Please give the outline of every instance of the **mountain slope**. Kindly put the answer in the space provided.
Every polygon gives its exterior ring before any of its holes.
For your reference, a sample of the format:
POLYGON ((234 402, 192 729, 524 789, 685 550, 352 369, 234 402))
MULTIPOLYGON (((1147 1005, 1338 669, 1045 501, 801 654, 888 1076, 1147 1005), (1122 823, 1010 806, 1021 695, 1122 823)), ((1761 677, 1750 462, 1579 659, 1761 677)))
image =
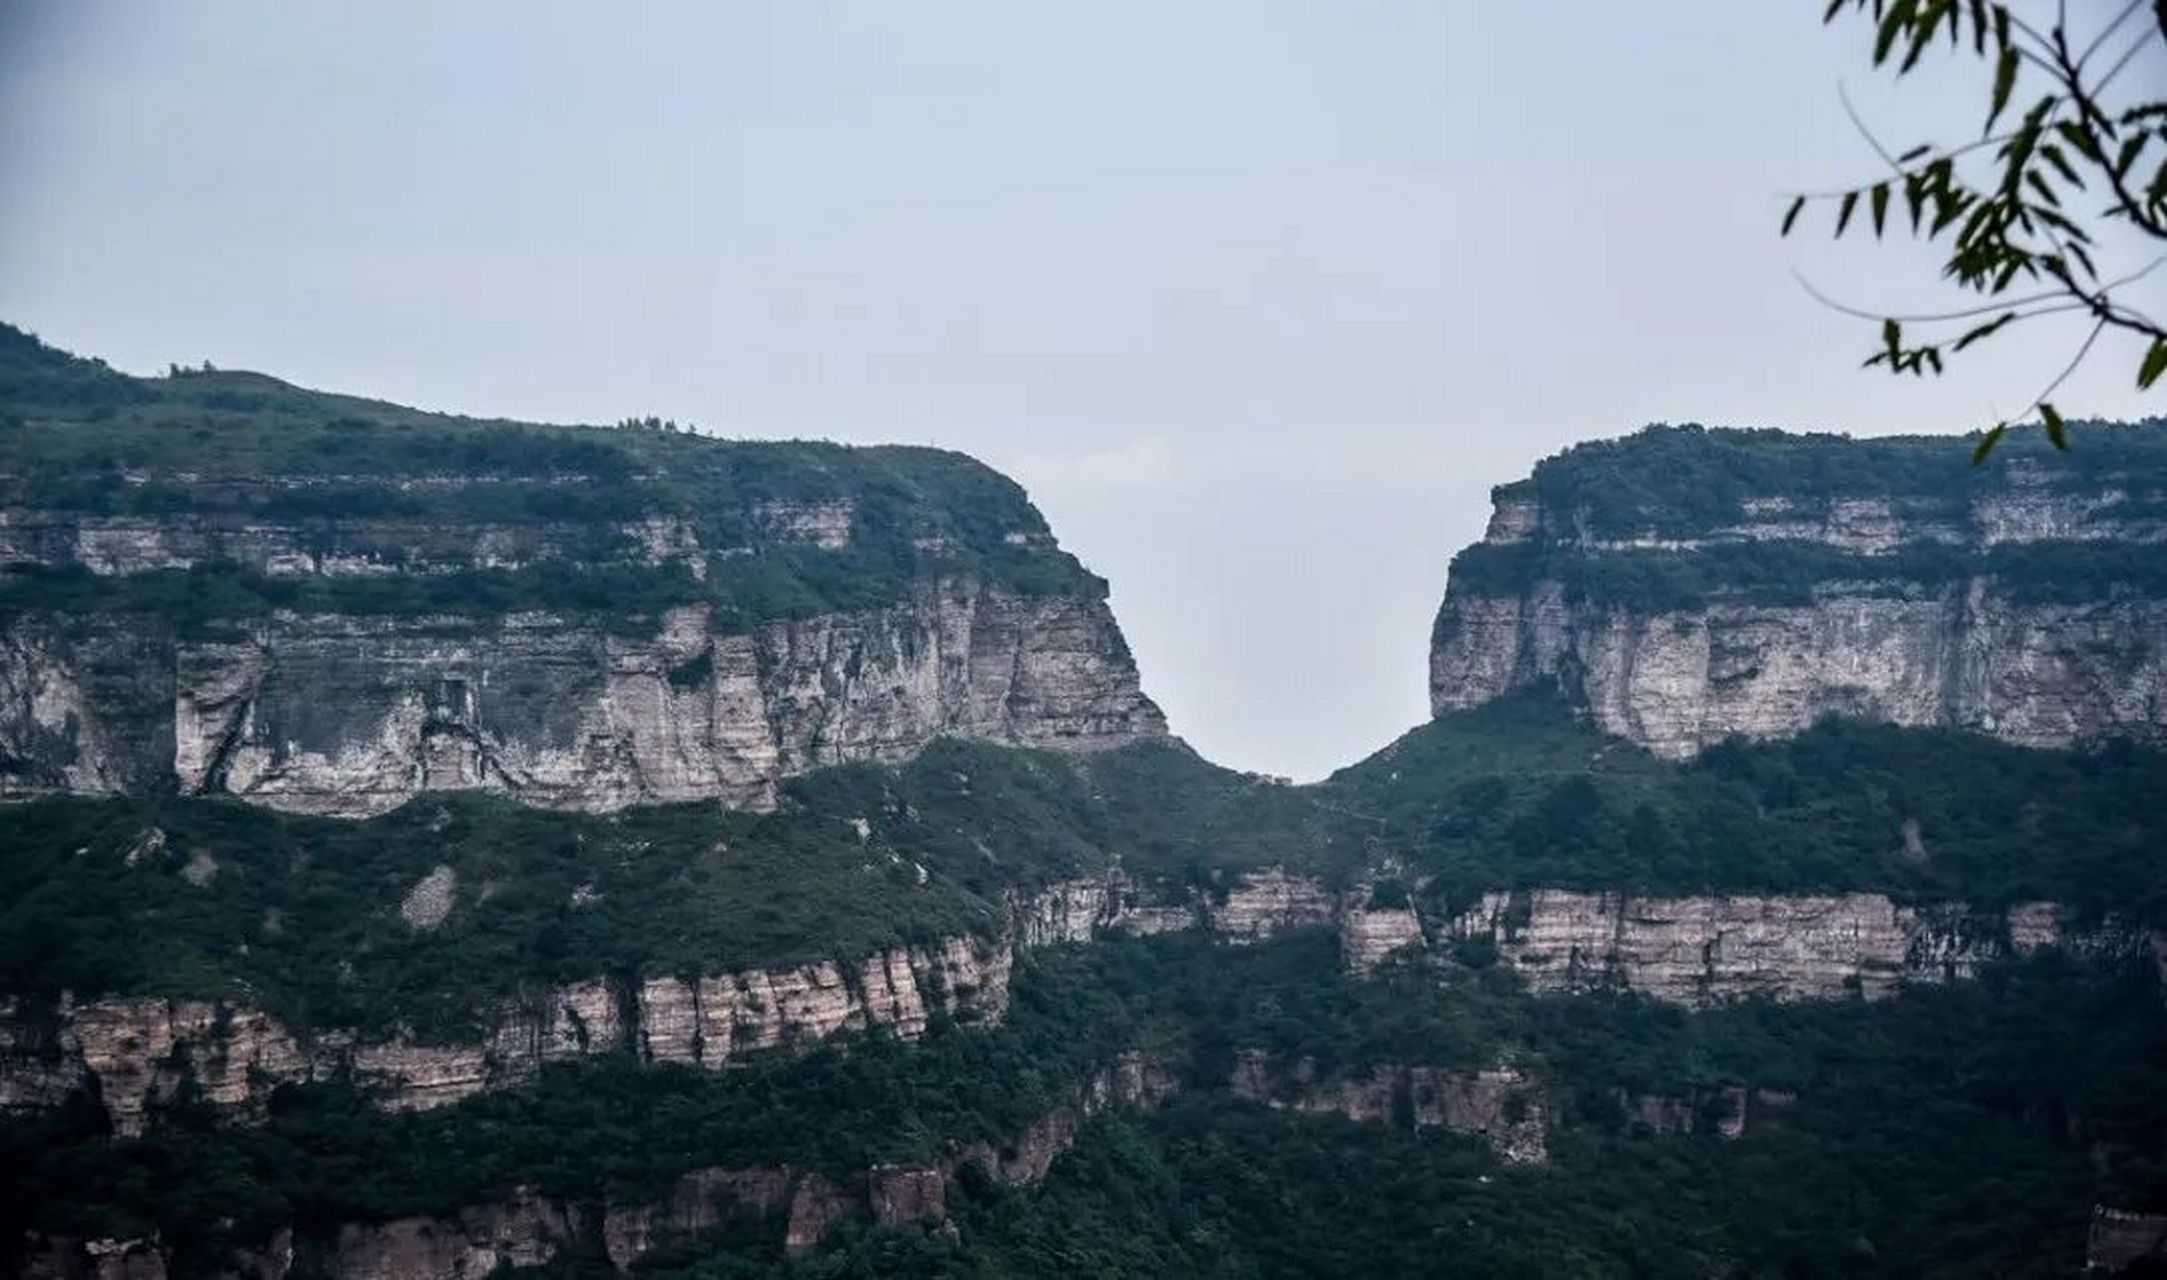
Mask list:
POLYGON ((1963 727, 2026 745, 2057 746, 2104 737, 2160 738, 2167 721, 2167 430, 2157 424, 2088 426, 2067 458, 2029 440, 1974 469, 1948 438, 1878 439, 1657 427, 1624 439, 1579 446, 1539 465, 1532 479, 1499 488, 1486 539, 1458 555, 1433 632, 1430 685, 1436 713, 1474 706, 1514 688, 1555 684, 1588 705, 1601 727, 1669 756, 1686 757, 1733 734, 1762 737, 1796 733, 1828 713, 1905 725, 1963 727))
POLYGON ((773 804, 778 780, 850 760, 906 758, 940 734, 1087 750, 1164 734, 1095 579, 1059 547, 1017 486, 966 457, 924 449, 727 443, 659 429, 602 430, 478 422, 301 390, 259 375, 202 372, 135 380, 8 330, 0 334, 0 420, 11 465, 0 479, 0 792, 232 794, 279 809, 350 816, 384 811, 421 792, 487 789, 551 808, 594 810, 712 798, 757 808, 773 804))

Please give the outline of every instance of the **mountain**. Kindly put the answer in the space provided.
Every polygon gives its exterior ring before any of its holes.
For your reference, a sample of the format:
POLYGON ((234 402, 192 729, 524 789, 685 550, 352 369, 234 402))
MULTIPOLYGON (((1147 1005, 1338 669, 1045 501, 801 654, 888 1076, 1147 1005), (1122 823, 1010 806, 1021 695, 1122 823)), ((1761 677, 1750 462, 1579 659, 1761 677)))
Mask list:
POLYGON ((2158 740, 2167 720, 2167 431, 2160 423, 2088 426, 2066 457, 2028 440, 1975 468, 1945 437, 1875 439, 1658 426, 1626 439, 1579 446, 1539 465, 1530 479, 1499 487, 1485 540, 1456 556, 1431 641, 1431 701, 1438 715, 1479 704, 1513 689, 1554 682, 1585 702, 1600 727, 1666 756, 1686 757, 1728 737, 1793 735, 1827 714, 1913 726, 1963 727, 2027 746, 2059 746, 2116 736, 2158 740))
POLYGON ((1504 490, 1489 539, 1456 560, 1439 624, 1439 714, 1374 754, 1308 787, 1218 768, 1166 735, 1093 580, 1006 479, 952 453, 710 441, 650 421, 590 430, 453 419, 226 372, 135 379, 0 331, 0 771, 0 1273, 107 1280, 801 1275, 2056 1275, 2153 1267, 2167 1251, 2166 759, 2147 688, 2164 452, 2140 429, 2085 428, 2071 457, 2016 448, 1997 472, 1969 471, 1959 444, 1665 429, 1569 452, 1504 490), (1751 642, 1770 674, 1709 674, 1751 642), (1938 701, 1897 696, 1956 663, 1938 701))
POLYGON ((484 789, 550 808, 590 810, 714 798, 750 808, 773 806, 778 780, 849 760, 903 760, 943 733, 1084 751, 1164 734, 1095 578, 1062 550, 1018 487, 968 458, 926 449, 728 443, 657 429, 605 430, 475 422, 298 389, 261 375, 202 372, 139 380, 53 350, 12 328, 0 334, 0 393, 10 467, 0 482, 0 789, 9 794, 229 794, 282 810, 352 816, 386 811, 421 793, 484 789))

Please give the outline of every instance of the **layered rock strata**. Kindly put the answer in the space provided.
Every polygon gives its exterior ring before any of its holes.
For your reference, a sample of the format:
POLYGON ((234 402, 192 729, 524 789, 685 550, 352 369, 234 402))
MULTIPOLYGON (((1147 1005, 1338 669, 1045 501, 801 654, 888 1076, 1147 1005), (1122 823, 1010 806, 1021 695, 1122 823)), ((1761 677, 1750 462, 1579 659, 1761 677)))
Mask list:
POLYGON ((2087 1274, 2116 1275, 2148 1263, 2155 1265, 2167 1260, 2167 1213, 2144 1212, 2097 1207, 2088 1232, 2086 1258, 2087 1274))
POLYGON ((834 962, 744 971, 693 980, 654 977, 630 992, 598 979, 532 993, 501 1009, 484 1041, 466 1044, 428 1044, 400 1038, 370 1042, 343 1030, 300 1035, 260 1010, 209 1000, 114 997, 37 1009, 15 1000, 0 1006, 0 1107, 30 1109, 56 1105, 75 1090, 93 1088, 117 1133, 140 1134, 158 1110, 189 1090, 204 1103, 237 1119, 259 1116, 277 1087, 350 1074, 391 1110, 423 1110, 531 1079, 545 1063, 615 1053, 719 1069, 758 1054, 808 1047, 837 1035, 879 1030, 910 1040, 922 1034, 933 1011, 966 1023, 995 1024, 1007 1010, 1012 952, 1007 941, 954 937, 929 946, 890 949, 848 967, 834 962))
MULTIPOLYGON (((790 1251, 813 1249, 836 1224, 862 1218, 880 1225, 926 1223, 953 1234, 946 1207, 950 1189, 967 1166, 1008 1187, 1035 1184, 1072 1144, 1084 1120, 1112 1108, 1154 1108, 1179 1088, 1173 1073, 1153 1055, 1131 1051, 1092 1076, 1073 1098, 1038 1118, 1006 1142, 968 1144, 938 1163, 908 1166, 880 1165, 841 1181, 818 1172, 785 1166, 695 1169, 681 1176, 662 1201, 595 1204, 548 1197, 524 1186, 502 1201, 468 1207, 452 1214, 344 1224, 332 1231, 321 1254, 333 1280, 440 1280, 545 1265, 569 1253, 594 1250, 623 1272, 658 1248, 686 1242, 733 1221, 769 1223, 790 1251)), ((155 1240, 95 1241, 41 1238, 30 1252, 26 1273, 37 1280, 165 1280, 171 1252, 155 1240)), ((282 1229, 264 1248, 220 1261, 222 1271, 249 1280, 285 1280, 295 1256, 293 1232, 282 1229)))
POLYGON ((1614 989, 1693 1008, 1746 997, 1785 1001, 1888 997, 1907 984, 1933 984, 1972 977, 1983 964, 2056 944, 2074 949, 2126 949, 2139 941, 2110 927, 2093 932, 2072 932, 2054 904, 2023 904, 2002 913, 1979 914, 1957 905, 1909 908, 1882 895, 1716 896, 1666 898, 1539 889, 1525 892, 1488 894, 1441 926, 1446 938, 1485 944, 1536 993, 1614 989))
MULTIPOLYGON (((2167 734, 2167 607, 2157 576, 2120 553, 2167 540, 2167 475, 2134 449, 2127 471, 2074 475, 2029 456, 1969 478, 1958 467, 1923 468, 1908 454, 1956 447, 1943 443, 1656 432, 1567 454, 1542 464, 1533 481, 1500 487, 1485 540, 1459 557, 1433 630, 1430 677, 1433 713, 1443 716, 1530 686, 1558 686, 1588 707, 1597 725, 1670 758, 1687 758, 1728 736, 1786 737, 1830 714, 1910 726, 1966 728, 2026 746, 2057 746, 2117 735, 2156 740, 2167 734), (1666 449, 1762 477, 1738 483, 1787 487, 1726 496, 1669 492, 1693 473, 1681 465, 1672 481, 1636 458, 1666 449), (1889 472, 1895 492, 1853 497, 1811 478, 1809 454, 1826 467, 1889 472), (1639 482, 1651 490, 1639 508, 1620 496, 1639 482), (1789 463, 1755 465, 1756 456, 1788 450, 1789 463), (1897 473, 1925 476, 1907 490, 1897 473), (1682 527, 1678 512, 1706 510, 1682 527)), ((2107 435, 2095 447, 2125 447, 2107 435)))
POLYGON ((1399 1124, 1418 1130, 1433 1129, 1479 1137, 1502 1158, 1513 1163, 1538 1163, 1547 1157, 1546 1135, 1550 1109, 1540 1086, 1523 1072, 1507 1065, 1463 1071, 1422 1065, 1382 1064, 1357 1075, 1320 1073, 1314 1061, 1305 1057, 1282 1065, 1262 1050, 1240 1051, 1228 1087, 1236 1097, 1303 1114, 1334 1115, 1357 1122, 1399 1124))
MULTIPOLYGON (((242 1118, 260 1114, 276 1087, 351 1073, 392 1110, 426 1109, 531 1079, 545 1063, 627 1051, 646 1061, 719 1069, 758 1056, 876 1030, 916 1039, 936 1013, 965 1025, 998 1023, 1006 1012, 1015 947, 1080 943, 1105 933, 1157 933, 1194 927, 1241 945, 1296 928, 1337 925, 1347 971, 1365 975, 1387 960, 1481 947, 1538 993, 1620 990, 1691 1008, 1752 997, 1781 1001, 1885 998, 1906 986, 1970 978, 1985 963, 2055 945, 2081 952, 2139 952, 2149 939, 2111 925, 2076 931, 2052 903, 2023 904, 2001 913, 1900 905, 1882 895, 1647 897, 1545 889, 1491 893, 1426 929, 1412 907, 1371 908, 1366 886, 1335 894, 1322 881, 1266 867, 1183 904, 1156 905, 1162 893, 1120 872, 1058 884, 1012 904, 1012 927, 996 939, 958 937, 858 958, 696 977, 651 975, 628 987, 597 979, 529 993, 501 1008, 482 1041, 455 1045, 367 1039, 340 1030, 301 1036, 261 1010, 217 1001, 119 996, 39 1008, 16 998, 0 1002, 0 1109, 51 1107, 93 1084, 117 1132, 140 1133, 154 1112, 187 1089, 213 1108, 242 1118)), ((2167 955, 2167 943, 2150 939, 2154 959, 2167 955)))
POLYGON ((155 618, 16 615, 0 626, 0 788, 17 795, 48 791, 225 793, 286 811, 349 816, 381 813, 425 792, 479 789, 546 807, 589 810, 710 799, 753 808, 772 806, 777 781, 840 762, 904 760, 943 734, 1055 749, 1098 749, 1164 733, 1161 713, 1139 690, 1133 663, 1102 601, 1074 596, 1027 596, 966 577, 925 581, 889 608, 764 622, 745 632, 716 624, 707 605, 680 607, 625 633, 562 615, 379 617, 275 615, 238 624, 231 639, 192 638, 155 618))
MULTIPOLYGON (((1548 1157, 1548 1134, 1562 1122, 1566 1111, 1541 1080, 1508 1063, 1473 1069, 1387 1062, 1351 1071, 1324 1071, 1310 1058, 1280 1059, 1261 1049, 1239 1050, 1227 1087, 1234 1096, 1279 1110, 1308 1115, 1330 1115, 1360 1123, 1388 1124, 1415 1130, 1436 1129, 1482 1139, 1500 1158, 1513 1163, 1539 1163, 1548 1157)), ((1674 1094, 1616 1094, 1614 1100, 1624 1121, 1656 1136, 1710 1132, 1727 1141, 1744 1136, 1750 1117, 1792 1105, 1794 1094, 1732 1086, 1674 1094)))

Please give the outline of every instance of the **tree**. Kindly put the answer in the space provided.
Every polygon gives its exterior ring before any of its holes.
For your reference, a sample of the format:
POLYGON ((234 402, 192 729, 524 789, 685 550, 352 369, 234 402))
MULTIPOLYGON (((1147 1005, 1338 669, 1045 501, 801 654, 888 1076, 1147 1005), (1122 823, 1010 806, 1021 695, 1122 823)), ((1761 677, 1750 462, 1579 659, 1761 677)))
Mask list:
POLYGON ((2167 100, 2144 97, 2143 59, 2167 47, 2167 0, 2120 0, 2094 29, 2072 30, 2063 0, 2048 23, 2036 23, 1988 0, 1829 0, 1824 22, 1852 14, 1872 18, 1872 64, 1907 75, 1934 51, 1991 64, 1993 74, 1980 137, 1958 144, 1926 142, 1898 153, 1881 142, 1845 101, 1846 109, 1889 172, 1859 186, 1794 196, 1781 223, 1788 236, 1808 205, 1832 206, 1836 236, 1870 227, 1878 240, 1894 217, 1915 237, 1948 245, 1941 275, 1980 303, 1920 315, 1886 315, 1823 302, 1881 323, 1881 342, 1864 364, 1916 376, 1942 373, 1947 359, 2014 326, 2051 314, 2082 313, 2093 321, 2068 364, 2025 410, 1985 432, 1974 454, 1983 461, 2011 425, 2037 414, 2055 447, 2067 447, 2066 425, 2050 398, 2110 328, 2140 336, 2136 386, 2149 390, 2167 373, 2167 324, 2130 302, 2130 288, 2167 262, 2167 100), (2134 249, 2150 261, 2119 260, 2134 249))

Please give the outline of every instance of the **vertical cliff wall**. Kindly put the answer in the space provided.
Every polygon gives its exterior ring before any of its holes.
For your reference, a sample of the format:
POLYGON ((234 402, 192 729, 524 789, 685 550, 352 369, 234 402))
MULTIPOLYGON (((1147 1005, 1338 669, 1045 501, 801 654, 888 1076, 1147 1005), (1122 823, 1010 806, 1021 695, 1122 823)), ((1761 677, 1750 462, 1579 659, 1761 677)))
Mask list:
POLYGON ((1432 710, 1441 716, 1528 686, 1556 685, 1587 705, 1600 727, 1671 757, 1687 757, 1728 736, 1787 736, 1831 714, 1916 726, 1964 727, 2028 746, 2059 746, 2106 736, 2161 738, 2167 716, 2167 434, 2156 425, 2087 429, 2071 456, 2021 446, 1974 470, 1959 440, 1876 440, 1669 428, 1575 449, 1543 463, 1530 480, 1499 488, 1485 540, 1458 555, 1433 632, 1430 678, 1432 710))
POLYGON ((136 379, 19 342, 0 352, 0 414, 10 422, 10 465, 0 477, 0 794, 215 792, 286 810, 347 816, 380 812, 424 791, 489 790, 547 807, 597 810, 702 799, 766 807, 779 780, 837 762, 904 759, 941 734, 1083 751, 1164 734, 1096 579, 1059 548, 1020 488, 968 458, 932 450, 725 442, 661 430, 548 428, 455 419, 302 390, 250 374, 136 379))

